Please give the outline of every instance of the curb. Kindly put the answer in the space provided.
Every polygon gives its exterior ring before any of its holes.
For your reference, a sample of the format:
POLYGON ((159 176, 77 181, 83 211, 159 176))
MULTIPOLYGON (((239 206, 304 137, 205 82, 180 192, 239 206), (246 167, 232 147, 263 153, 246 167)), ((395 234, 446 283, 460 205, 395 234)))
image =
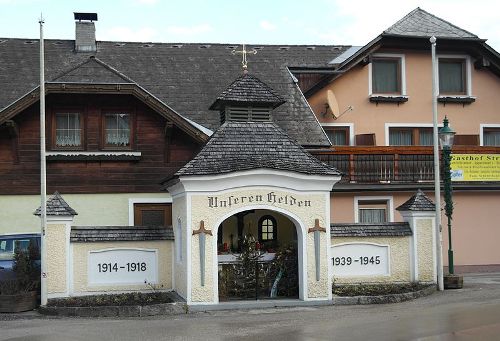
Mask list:
POLYGON ((108 306, 86 307, 39 307, 38 311, 42 314, 54 316, 77 317, 140 317, 162 315, 178 315, 187 313, 186 304, 177 302, 175 303, 168 303, 138 306, 108 306))
POLYGON ((435 286, 430 286, 430 287, 422 289, 418 291, 406 293, 375 296, 360 296, 346 297, 334 296, 332 299, 332 305, 358 305, 379 304, 398 303, 426 296, 433 294, 436 290, 435 286))
POLYGON ((187 314, 190 312, 201 312, 213 310, 232 310, 287 307, 341 305, 358 305, 379 304, 398 303, 433 294, 436 290, 435 286, 431 286, 418 291, 400 294, 396 294, 376 296, 364 296, 344 297, 334 296, 331 301, 310 301, 306 302, 290 301, 284 301, 262 302, 255 305, 253 301, 249 304, 235 303, 231 305, 195 306, 188 307, 185 303, 181 302, 168 303, 139 306, 108 306, 86 307, 55 307, 51 306, 39 307, 38 312, 44 315, 66 317, 140 317, 164 315, 178 315, 187 314))

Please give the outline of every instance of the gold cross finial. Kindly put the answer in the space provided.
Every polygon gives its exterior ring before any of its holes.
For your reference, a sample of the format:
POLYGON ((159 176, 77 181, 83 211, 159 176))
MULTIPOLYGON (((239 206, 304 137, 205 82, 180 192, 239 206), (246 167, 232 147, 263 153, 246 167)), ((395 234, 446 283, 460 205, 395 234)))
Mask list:
POLYGON ((254 49, 250 50, 252 51, 247 51, 246 48, 245 44, 242 44, 242 50, 240 51, 236 50, 232 50, 232 52, 231 52, 233 55, 238 54, 242 54, 242 66, 245 73, 246 73, 247 69, 247 54, 255 54, 258 52, 254 49))

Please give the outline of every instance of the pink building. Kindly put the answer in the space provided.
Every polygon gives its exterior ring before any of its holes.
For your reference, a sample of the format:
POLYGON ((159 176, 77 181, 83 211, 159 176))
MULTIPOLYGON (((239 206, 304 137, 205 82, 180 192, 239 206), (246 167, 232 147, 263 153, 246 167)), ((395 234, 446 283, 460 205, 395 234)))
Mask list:
MULTIPOLYGON (((330 62, 331 71, 320 74, 301 70, 297 72, 307 99, 333 145, 330 151, 314 151, 320 158, 344 171, 343 181, 335 186, 331 196, 331 218, 334 223, 344 223, 400 221, 401 217, 393 211, 419 187, 430 197, 434 197, 432 141, 432 80, 430 35, 437 37, 438 76, 439 82, 438 113, 440 122, 447 116, 456 134, 453 154, 490 155, 490 159, 498 160, 500 141, 500 118, 498 110, 500 106, 500 55, 477 36, 421 9, 417 8, 364 46, 352 48, 330 62)), ((483 172, 483 181, 453 181, 454 192, 453 239, 457 272, 500 269, 500 252, 495 242, 500 238, 500 210, 499 175, 500 163, 492 160, 484 169, 478 164, 472 166, 483 172)), ((443 212, 443 255, 446 263, 447 239, 446 218, 443 212)))

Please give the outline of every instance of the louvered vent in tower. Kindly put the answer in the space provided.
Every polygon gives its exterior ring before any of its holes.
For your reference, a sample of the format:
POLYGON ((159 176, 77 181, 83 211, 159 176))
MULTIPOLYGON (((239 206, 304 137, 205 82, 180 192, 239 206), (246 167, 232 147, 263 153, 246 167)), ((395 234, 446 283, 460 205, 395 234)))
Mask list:
POLYGON ((225 112, 221 112, 221 122, 230 121, 235 121, 242 122, 249 121, 260 122, 271 121, 271 108, 242 107, 226 107, 224 111, 225 112))

